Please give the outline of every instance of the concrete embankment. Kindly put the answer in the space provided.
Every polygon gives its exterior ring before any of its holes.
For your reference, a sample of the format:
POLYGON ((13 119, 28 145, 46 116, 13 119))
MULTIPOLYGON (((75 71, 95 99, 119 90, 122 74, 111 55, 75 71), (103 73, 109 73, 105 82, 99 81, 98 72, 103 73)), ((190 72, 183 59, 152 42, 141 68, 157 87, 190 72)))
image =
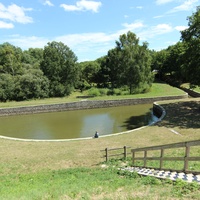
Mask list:
POLYGON ((181 99, 188 98, 187 94, 184 95, 174 96, 159 97, 149 98, 139 98, 129 99, 109 100, 83 100, 75 102, 67 103, 56 104, 44 105, 39 105, 23 107, 5 108, 1 108, 0 111, 0 116, 16 115, 25 114, 41 113, 50 112, 56 112, 72 110, 79 110, 88 109, 99 108, 112 107, 128 105, 146 104, 151 103, 158 101, 167 100, 181 99))

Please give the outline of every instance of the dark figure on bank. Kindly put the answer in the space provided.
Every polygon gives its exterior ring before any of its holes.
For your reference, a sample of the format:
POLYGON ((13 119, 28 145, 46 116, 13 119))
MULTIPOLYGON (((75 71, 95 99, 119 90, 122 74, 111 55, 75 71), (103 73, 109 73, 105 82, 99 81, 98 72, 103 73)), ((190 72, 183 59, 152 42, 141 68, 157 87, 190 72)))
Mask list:
POLYGON ((94 137, 95 138, 99 138, 99 134, 96 130, 94 137))

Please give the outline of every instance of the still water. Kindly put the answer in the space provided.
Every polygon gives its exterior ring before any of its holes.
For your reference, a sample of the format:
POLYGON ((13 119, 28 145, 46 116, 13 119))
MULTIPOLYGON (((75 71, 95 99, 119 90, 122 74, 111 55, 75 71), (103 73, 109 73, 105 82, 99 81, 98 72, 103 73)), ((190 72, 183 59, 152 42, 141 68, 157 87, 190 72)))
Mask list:
POLYGON ((124 131, 129 130, 143 126, 148 124, 152 122, 155 118, 152 113, 152 104, 141 104, 143 105, 125 106, 107 108, 95 109, 72 111, 57 112, 36 114, 28 115, 10 116, 6 117, 0 117, 0 135, 10 137, 28 139, 38 139, 42 140, 47 139, 47 140, 60 139, 67 139, 78 138, 93 137, 95 131, 98 131, 100 135, 104 135, 113 134, 124 131))

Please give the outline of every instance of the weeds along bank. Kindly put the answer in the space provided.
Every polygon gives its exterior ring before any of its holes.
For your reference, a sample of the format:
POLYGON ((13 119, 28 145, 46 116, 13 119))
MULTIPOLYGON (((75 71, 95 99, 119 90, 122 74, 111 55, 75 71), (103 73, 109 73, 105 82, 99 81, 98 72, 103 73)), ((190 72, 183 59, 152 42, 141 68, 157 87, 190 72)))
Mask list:
POLYGON ((183 94, 185 95, 171 96, 162 97, 146 98, 139 98, 129 99, 109 100, 89 100, 85 99, 75 102, 57 104, 39 105, 32 106, 28 106, 9 108, 1 108, 0 111, 0 116, 16 115, 25 114, 41 113, 48 112, 68 111, 69 110, 80 110, 87 109, 102 108, 109 107, 124 106, 142 104, 146 104, 155 102, 156 101, 170 100, 183 99, 188 98, 188 94, 183 94))

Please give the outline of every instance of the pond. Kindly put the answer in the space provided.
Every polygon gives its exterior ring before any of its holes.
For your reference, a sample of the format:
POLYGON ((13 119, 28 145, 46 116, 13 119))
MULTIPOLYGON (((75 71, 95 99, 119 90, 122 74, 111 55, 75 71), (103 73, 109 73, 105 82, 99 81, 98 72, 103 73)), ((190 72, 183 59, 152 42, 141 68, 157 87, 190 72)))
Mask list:
POLYGON ((56 112, 35 114, 14 116, 0 117, 0 135, 8 137, 27 139, 52 140, 59 139, 69 139, 80 138, 93 137, 95 132, 98 131, 100 136, 113 134, 137 128, 148 124, 157 119, 152 113, 152 104, 140 104, 142 105, 125 106, 104 108, 96 109, 80 110, 70 111, 56 112))

